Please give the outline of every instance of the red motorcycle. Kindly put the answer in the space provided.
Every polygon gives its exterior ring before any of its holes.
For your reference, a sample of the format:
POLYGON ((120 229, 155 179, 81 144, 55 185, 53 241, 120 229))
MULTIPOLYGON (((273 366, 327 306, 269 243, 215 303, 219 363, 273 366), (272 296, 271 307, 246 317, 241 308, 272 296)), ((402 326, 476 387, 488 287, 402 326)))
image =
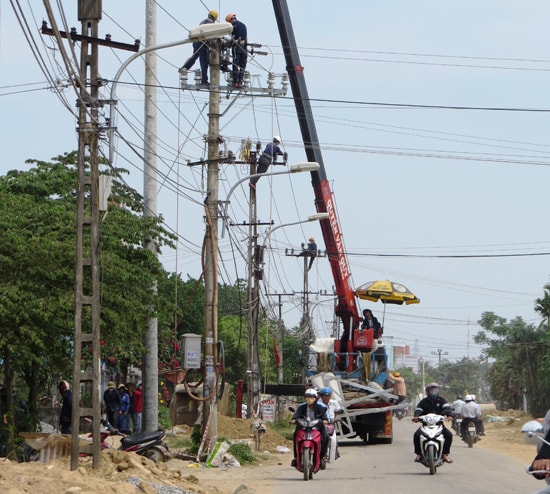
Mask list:
POLYGON ((312 479, 314 473, 319 471, 321 464, 321 445, 322 437, 320 429, 322 425, 321 419, 316 419, 312 420, 306 419, 296 419, 296 423, 297 427, 295 439, 296 443, 296 469, 303 473, 305 481, 312 479))

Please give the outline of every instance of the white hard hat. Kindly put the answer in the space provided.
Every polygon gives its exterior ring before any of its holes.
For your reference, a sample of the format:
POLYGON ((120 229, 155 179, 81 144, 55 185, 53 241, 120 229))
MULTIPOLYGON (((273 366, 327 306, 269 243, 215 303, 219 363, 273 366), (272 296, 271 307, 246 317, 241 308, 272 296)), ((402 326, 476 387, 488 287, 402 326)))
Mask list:
POLYGON ((273 142, 275 142, 280 143, 281 141, 281 140, 280 136, 274 136, 273 138, 273 142))
POLYGON ((313 388, 309 388, 305 391, 305 395, 306 397, 309 396, 317 397, 317 391, 313 388))

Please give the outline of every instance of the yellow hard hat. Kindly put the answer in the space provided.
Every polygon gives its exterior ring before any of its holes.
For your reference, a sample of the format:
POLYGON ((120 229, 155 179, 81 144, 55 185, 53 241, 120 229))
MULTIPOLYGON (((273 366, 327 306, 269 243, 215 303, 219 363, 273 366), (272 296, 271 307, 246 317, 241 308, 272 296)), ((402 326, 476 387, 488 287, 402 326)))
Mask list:
POLYGON ((208 14, 208 18, 209 18, 215 21, 218 19, 218 12, 215 10, 210 10, 208 14))
POLYGON ((394 378, 395 377, 399 377, 401 376, 400 372, 397 371, 393 373, 394 378))
POLYGON ((236 14, 232 13, 228 13, 230 14, 227 14, 226 19, 225 17, 226 22, 230 22, 235 16, 236 19, 236 14))

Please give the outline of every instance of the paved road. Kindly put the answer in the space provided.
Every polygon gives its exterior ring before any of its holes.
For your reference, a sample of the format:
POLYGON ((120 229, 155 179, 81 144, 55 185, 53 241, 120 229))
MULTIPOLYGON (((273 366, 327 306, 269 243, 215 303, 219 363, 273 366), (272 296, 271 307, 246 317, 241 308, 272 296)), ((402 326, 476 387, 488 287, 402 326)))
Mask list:
POLYGON ((393 445, 382 445, 364 446, 358 441, 343 443, 340 448, 341 458, 334 464, 330 464, 325 471, 321 471, 310 481, 304 482, 302 474, 286 465, 277 470, 272 479, 265 479, 263 492, 275 494, 287 494, 297 492, 301 494, 315 494, 330 492, 334 494, 376 492, 392 492, 408 494, 439 492, 447 494, 531 493, 545 486, 524 473, 524 466, 519 462, 504 455, 491 452, 480 447, 469 449, 465 443, 455 438, 451 452, 454 463, 441 466, 434 476, 429 475, 428 468, 413 462, 412 436, 417 426, 408 419, 395 422, 395 432, 393 445))

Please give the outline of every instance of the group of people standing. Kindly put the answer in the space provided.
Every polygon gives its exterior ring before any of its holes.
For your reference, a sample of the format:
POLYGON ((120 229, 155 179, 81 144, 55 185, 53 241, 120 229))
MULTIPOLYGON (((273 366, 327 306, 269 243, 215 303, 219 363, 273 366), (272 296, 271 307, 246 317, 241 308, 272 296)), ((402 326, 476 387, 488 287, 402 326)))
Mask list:
MULTIPOLYGON (((133 383, 119 384, 117 388, 114 382, 110 381, 103 395, 102 408, 102 413, 106 414, 107 421, 116 428, 122 431, 141 432, 142 426, 142 418, 143 402, 142 385, 140 382, 137 386, 133 383)), ((71 434, 72 408, 73 396, 70 384, 65 380, 59 381, 58 390, 61 396, 61 404, 59 424, 61 434, 71 434)))
POLYGON ((114 382, 110 381, 103 395, 102 411, 106 414, 107 420, 110 424, 122 431, 127 430, 134 432, 134 433, 141 432, 142 424, 143 397, 142 394, 142 385, 140 382, 136 387, 134 383, 119 384, 117 388, 114 382))

